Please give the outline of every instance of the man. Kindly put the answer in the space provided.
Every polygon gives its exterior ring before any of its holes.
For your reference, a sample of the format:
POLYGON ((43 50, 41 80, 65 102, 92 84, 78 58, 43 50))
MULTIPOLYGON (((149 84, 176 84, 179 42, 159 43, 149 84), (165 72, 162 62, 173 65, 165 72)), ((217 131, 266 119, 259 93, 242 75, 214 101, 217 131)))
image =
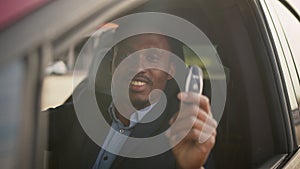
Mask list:
MULTIPOLYGON (((200 94, 183 92, 178 94, 170 89, 170 82, 174 81, 173 77, 176 73, 176 64, 174 64, 170 55, 164 51, 173 51, 174 47, 170 39, 165 36, 157 34, 141 34, 125 39, 114 47, 112 63, 112 72, 116 74, 117 79, 112 79, 113 91, 112 97, 114 101, 107 95, 97 95, 97 101, 103 115, 112 128, 106 135, 105 141, 102 148, 96 145, 86 134, 80 125, 76 116, 73 104, 69 103, 53 110, 50 110, 50 143, 49 149, 51 153, 50 168, 74 168, 103 169, 110 168, 114 169, 119 168, 173 168, 186 169, 201 168, 204 164, 215 142, 216 128, 217 124, 211 115, 208 98, 200 94), (168 143, 174 147, 170 150, 150 157, 136 158, 118 156, 119 151, 128 148, 129 144, 113 133, 114 130, 131 137, 142 138, 152 137, 165 131, 176 122, 176 125, 165 133, 168 143), (161 104, 162 94, 154 91, 166 91, 168 99, 166 109, 157 117, 150 119, 144 123, 140 123, 158 111, 161 104), (127 93, 131 104, 129 105, 119 101, 113 97, 117 96, 122 99, 126 99, 127 93), (128 83, 120 84, 120 79, 129 79, 128 83), (125 64, 121 65, 126 59, 131 57, 129 64, 125 64), (115 153, 108 152, 110 148, 114 149, 115 153), (206 139, 202 142, 203 135, 206 135, 206 139), (182 103, 179 107, 179 101, 182 103)), ((134 149, 139 150, 148 145, 143 145, 134 149)))

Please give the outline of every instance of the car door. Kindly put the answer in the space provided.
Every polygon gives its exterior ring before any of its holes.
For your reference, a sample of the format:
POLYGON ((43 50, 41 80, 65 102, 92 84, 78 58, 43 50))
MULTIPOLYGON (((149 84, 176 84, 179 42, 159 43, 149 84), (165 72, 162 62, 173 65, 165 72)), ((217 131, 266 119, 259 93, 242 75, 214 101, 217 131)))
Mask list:
POLYGON ((300 161, 299 151, 298 146, 299 148, 300 139, 299 134, 300 136, 299 124, 300 120, 299 116, 300 90, 299 80, 300 60, 300 50, 299 46, 300 40, 300 24, 299 13, 296 12, 299 11, 299 3, 295 1, 279 1, 261 0, 260 3, 262 7, 266 22, 268 26, 269 30, 269 35, 272 37, 274 50, 277 54, 278 61, 277 64, 281 69, 282 77, 281 79, 286 91, 285 96, 286 102, 288 106, 290 120, 290 124, 292 135, 290 141, 293 145, 291 150, 285 160, 283 160, 284 168, 299 168, 300 166, 299 159, 300 161))

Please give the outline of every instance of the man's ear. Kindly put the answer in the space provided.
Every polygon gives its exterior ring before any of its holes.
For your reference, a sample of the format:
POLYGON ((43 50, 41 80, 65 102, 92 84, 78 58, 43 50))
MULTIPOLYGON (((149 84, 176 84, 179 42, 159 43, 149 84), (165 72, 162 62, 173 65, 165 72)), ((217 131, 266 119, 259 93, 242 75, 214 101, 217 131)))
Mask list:
POLYGON ((171 80, 173 78, 176 72, 176 68, 174 63, 171 63, 170 66, 168 74, 168 78, 166 79, 171 80))

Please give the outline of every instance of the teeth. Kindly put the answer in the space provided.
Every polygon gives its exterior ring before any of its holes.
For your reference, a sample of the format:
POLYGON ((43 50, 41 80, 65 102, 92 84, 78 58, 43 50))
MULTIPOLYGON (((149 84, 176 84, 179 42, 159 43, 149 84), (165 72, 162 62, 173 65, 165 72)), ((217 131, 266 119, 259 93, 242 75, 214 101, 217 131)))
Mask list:
POLYGON ((145 82, 137 81, 132 81, 131 84, 137 86, 142 86, 146 84, 145 82))

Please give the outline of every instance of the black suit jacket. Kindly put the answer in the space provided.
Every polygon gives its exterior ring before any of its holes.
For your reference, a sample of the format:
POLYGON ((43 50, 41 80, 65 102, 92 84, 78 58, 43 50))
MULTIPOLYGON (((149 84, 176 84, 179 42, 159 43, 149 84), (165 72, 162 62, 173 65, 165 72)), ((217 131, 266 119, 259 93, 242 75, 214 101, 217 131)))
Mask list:
MULTIPOLYGON (((83 129, 78 120, 74 110, 74 106, 72 102, 69 102, 57 108, 48 110, 50 114, 49 139, 49 145, 48 150, 50 153, 50 159, 49 164, 50 169, 91 169, 95 162, 101 148, 90 139, 83 129)), ((113 163, 111 169, 151 169, 155 168, 160 169, 171 169, 176 168, 175 164, 176 162, 171 150, 155 156, 144 158, 130 158, 118 156, 113 163)), ((178 109, 178 99, 168 99, 167 108, 159 118, 149 123, 140 123, 136 125, 131 134, 132 137, 147 137, 156 135, 162 132, 169 127, 168 121, 178 109)), ((100 106, 101 111, 109 124, 111 120, 107 114, 107 109, 112 99, 107 95, 101 94, 97 94, 97 100, 100 106)), ((140 150, 146 145, 140 144, 133 150, 140 150)), ((176 96, 172 96, 171 98, 176 98, 176 96)), ((126 142, 123 147, 126 147, 126 142)), ((153 110, 155 110, 154 106, 153 110)))

